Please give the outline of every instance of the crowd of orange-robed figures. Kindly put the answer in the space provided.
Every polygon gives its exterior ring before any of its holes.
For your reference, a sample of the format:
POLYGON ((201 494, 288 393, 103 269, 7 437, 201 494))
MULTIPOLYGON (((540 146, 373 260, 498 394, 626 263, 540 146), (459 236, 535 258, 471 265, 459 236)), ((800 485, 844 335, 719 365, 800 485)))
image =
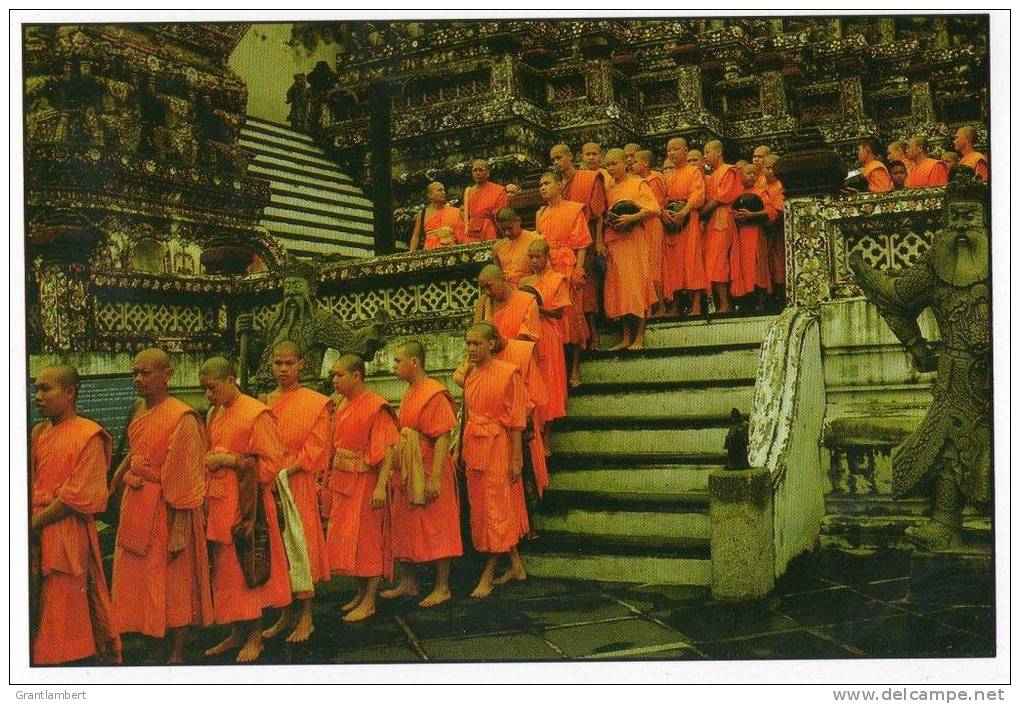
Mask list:
POLYGON ((231 625, 223 641, 205 651, 206 656, 235 652, 238 663, 257 660, 265 638, 284 637, 291 643, 305 642, 313 631, 311 604, 317 585, 339 574, 357 578, 358 590, 339 610, 343 622, 359 622, 374 615, 377 598, 413 597, 426 609, 451 600, 450 561, 462 555, 461 500, 466 495, 471 544, 486 559, 472 598, 485 599, 497 585, 527 578, 516 544, 531 531, 524 491, 540 492, 548 482, 539 426, 542 409, 534 396, 545 391, 533 361, 535 342, 503 337, 492 322, 478 322, 465 332, 466 358, 453 375, 464 391, 460 418, 447 386, 426 374, 424 345, 407 339, 394 350, 394 374, 408 384, 398 412, 365 382, 365 361, 354 355, 342 355, 332 368, 332 398, 300 385, 304 352, 288 340, 274 345, 272 360, 277 389, 257 399, 241 392, 231 362, 215 356, 202 365, 198 378, 211 407, 206 418, 168 393, 172 367, 167 352, 153 347, 137 354, 131 368, 138 396, 127 427, 127 454, 108 481, 113 441, 104 427, 76 413, 78 371, 68 364, 46 367, 35 379, 35 402, 44 420, 32 428, 30 443, 31 503, 31 652, 34 665, 121 660, 121 634, 138 633, 148 640, 149 663, 182 663, 190 628, 231 625), (120 495, 111 584, 107 586, 94 517, 120 495), (435 564, 435 587, 420 599, 416 564, 435 564), (275 623, 263 631, 265 609, 281 609, 275 623), (502 556, 510 562, 504 575, 495 575, 502 556), (394 583, 380 592, 383 577, 394 583), (462 470, 460 490, 455 466, 462 470))
MULTIPOLYGON (((697 316, 711 293, 722 311, 733 297, 754 296, 783 285, 782 251, 766 231, 782 210, 782 188, 771 169, 776 157, 758 147, 750 163, 725 164, 719 143, 706 143, 703 155, 674 138, 662 173, 650 170, 651 155, 633 145, 605 153, 592 143, 583 147, 584 170, 575 169, 569 148, 559 144, 550 151, 556 169, 543 174, 538 187, 547 205, 537 213, 538 232, 523 231, 502 187, 490 182, 484 161, 472 166, 476 185, 466 192, 464 215, 443 203, 441 184, 430 186, 431 205, 415 230, 433 248, 452 233, 457 241, 495 239, 493 263, 482 270, 476 319, 465 335, 467 355, 453 377, 464 390, 460 421, 448 388, 426 374, 424 345, 411 339, 394 350, 394 373, 409 385, 398 411, 366 385, 364 360, 346 354, 332 367, 333 398, 300 385, 305 352, 287 341, 272 349, 276 390, 258 399, 241 393, 231 362, 215 356, 203 365, 198 376, 211 407, 206 419, 167 392, 173 371, 167 353, 155 348, 138 353, 131 366, 138 397, 127 430, 128 452, 108 483, 113 441, 100 425, 76 414, 78 372, 67 365, 47 366, 35 379, 35 403, 45 420, 31 429, 31 662, 48 665, 88 660, 120 661, 120 633, 137 633, 149 639, 150 662, 182 662, 190 628, 230 624, 230 633, 206 655, 236 652, 239 663, 257 660, 266 637, 305 642, 313 630, 311 607, 316 585, 340 574, 358 578, 358 591, 339 611, 348 623, 372 617, 377 599, 418 596, 417 563, 435 563, 435 587, 418 602, 425 609, 449 601, 451 560, 463 554, 456 466, 463 470, 472 546, 487 559, 472 597, 485 598, 500 584, 527 577, 516 545, 532 532, 529 512, 547 484, 548 422, 565 414, 568 383, 565 350, 589 344, 598 301, 588 248, 605 257, 603 309, 607 317, 635 320, 615 349, 641 347, 644 321, 657 304, 662 314, 676 313, 681 300, 697 316), (121 496, 111 588, 107 588, 93 515, 104 511, 111 496, 121 496), (739 196, 756 193, 762 209, 733 208, 739 196), (263 612, 280 608, 275 624, 263 631, 263 612), (495 571, 504 554, 510 567, 498 578, 495 571), (612 211, 623 200, 633 205, 624 212, 612 211), (395 584, 380 592, 383 576, 395 584)), ((858 153, 870 191, 891 189, 874 141, 863 140, 858 153)), ((922 138, 909 145, 927 179, 915 186, 938 185, 943 170, 924 155, 922 138)), ((578 383, 574 356, 570 384, 578 383)))

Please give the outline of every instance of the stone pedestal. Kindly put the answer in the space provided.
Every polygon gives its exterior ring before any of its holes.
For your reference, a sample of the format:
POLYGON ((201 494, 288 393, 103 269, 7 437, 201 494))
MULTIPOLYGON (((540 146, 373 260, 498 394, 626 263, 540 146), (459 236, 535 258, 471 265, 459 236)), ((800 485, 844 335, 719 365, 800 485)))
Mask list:
POLYGON ((764 469, 733 471, 719 469, 709 475, 710 546, 712 570, 711 590, 713 598, 721 600, 748 600, 766 597, 774 587, 775 577, 773 502, 770 476, 764 469))

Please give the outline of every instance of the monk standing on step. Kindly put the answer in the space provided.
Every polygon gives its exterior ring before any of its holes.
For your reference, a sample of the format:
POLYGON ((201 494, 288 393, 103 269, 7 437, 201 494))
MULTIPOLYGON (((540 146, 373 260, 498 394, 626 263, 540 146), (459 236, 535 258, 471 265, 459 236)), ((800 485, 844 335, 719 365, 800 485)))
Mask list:
POLYGON ((505 186, 489 181, 490 171, 487 161, 478 158, 472 164, 471 174, 474 184, 465 190, 463 207, 466 242, 475 242, 495 239, 497 235, 495 215, 501 209, 509 205, 509 199, 505 186))
POLYGON ((470 595, 475 598, 485 598, 492 592, 496 567, 501 555, 515 549, 520 538, 519 514, 514 507, 513 485, 520 482, 523 459, 521 432, 526 425, 527 400, 523 382, 514 364, 493 359, 501 339, 495 327, 487 323, 472 325, 466 333, 467 360, 458 371, 465 376, 464 398, 466 418, 462 443, 462 458, 467 477, 472 542, 478 552, 487 553, 487 559, 478 584, 470 595))
POLYGON ((132 362, 133 382, 141 398, 136 402, 128 428, 129 452, 111 481, 111 496, 124 485, 114 558, 112 588, 114 618, 119 633, 139 633, 155 641, 150 642, 149 662, 182 663, 189 627, 211 625, 213 618, 204 511, 207 443, 204 426, 196 410, 167 393, 173 371, 166 351, 152 348, 141 351, 132 362), (170 633, 169 656, 163 639, 170 633))
MULTIPOLYGON (((664 312, 663 289, 663 262, 664 232, 661 217, 651 217, 643 221, 649 258, 649 269, 655 295, 655 310, 649 313, 654 317, 660 317, 664 312)), ((632 171, 648 184, 658 203, 660 214, 665 208, 668 198, 662 173, 651 169, 652 153, 647 150, 641 150, 635 154, 632 171)))
POLYGON ((500 331, 501 335, 509 339, 517 338, 537 341, 541 335, 541 325, 538 306, 533 296, 513 288, 509 284, 502 270, 498 266, 491 264, 484 267, 477 278, 481 292, 475 311, 474 322, 491 321, 500 331))
POLYGON ((716 299, 717 310, 721 313, 731 312, 730 298, 731 264, 730 255, 737 233, 737 225, 733 215, 732 203, 745 191, 740 171, 724 161, 722 145, 717 139, 705 144, 705 161, 713 170, 706 183, 708 201, 702 211, 701 216, 705 223, 704 232, 706 273, 716 299))
POLYGON ((753 211, 740 208, 733 213, 737 224, 737 233, 731 254, 732 276, 731 295, 736 298, 751 296, 754 310, 759 313, 764 311, 764 296, 766 292, 771 293, 771 277, 768 264, 768 248, 764 227, 769 214, 766 208, 764 191, 754 187, 759 175, 754 165, 745 163, 740 168, 746 193, 757 195, 762 201, 762 209, 753 211))
POLYGON ((450 453, 450 434, 457 422, 453 399, 445 385, 425 373, 425 348, 418 340, 409 340, 396 349, 394 356, 394 374, 409 385, 400 406, 400 466, 391 482, 392 498, 390 503, 394 556, 399 561, 400 580, 396 587, 381 592, 379 596, 385 599, 418 595, 418 585, 413 564, 436 563, 436 580, 432 592, 419 602, 419 606, 430 609, 451 599, 449 580, 451 560, 463 554, 455 470, 450 453), (417 452, 403 443, 417 443, 417 452), (420 452, 420 464, 416 456, 420 452))
POLYGON ((493 244, 492 259, 502 269, 507 280, 511 287, 516 288, 522 277, 530 275, 530 267, 528 259, 528 248, 531 243, 542 238, 538 232, 522 229, 520 216, 510 207, 504 207, 496 215, 497 226, 501 237, 493 244))
MULTIPOLYGON (((589 229, 594 240, 586 261, 592 262, 586 267, 587 279, 581 293, 580 306, 587 320, 590 339, 588 345, 589 349, 597 349, 599 345, 598 330, 596 326, 596 317, 602 309, 602 297, 601 293, 602 273, 594 266, 595 262, 594 241, 600 240, 604 228, 605 212, 607 199, 603 192, 600 217, 596 218, 595 214, 599 209, 598 204, 594 199, 589 204, 589 229)), ((607 171, 602 167, 603 152, 600 145, 590 142, 582 146, 582 170, 599 172, 602 176, 602 186, 604 193, 608 188, 611 179, 607 171)), ((570 381, 571 386, 580 385, 580 378, 571 376, 570 381)), ((571 187, 569 200, 578 200, 571 187)))
POLYGON ((409 246, 411 252, 416 251, 424 238, 423 249, 428 250, 459 244, 466 242, 465 226, 461 210, 449 205, 446 200, 445 186, 439 182, 433 182, 428 187, 426 193, 429 203, 416 218, 409 246))
POLYGON ((959 164, 973 169, 977 178, 988 184, 990 177, 990 170, 987 157, 975 149, 974 144, 977 140, 977 130, 972 126, 961 126, 956 132, 953 141, 953 145, 961 157, 959 164))
POLYGON ((785 300, 785 255, 784 210, 785 194, 783 185, 775 173, 775 166, 779 159, 778 155, 771 155, 765 159, 764 168, 765 187, 760 192, 769 215, 765 230, 768 243, 768 257, 774 300, 780 309, 785 300))
POLYGON ((690 317, 702 316, 705 291, 708 287, 705 274, 702 227, 699 210, 705 203, 706 183, 704 171, 695 163, 690 161, 686 140, 680 137, 668 140, 667 153, 677 166, 673 174, 666 178, 667 201, 683 201, 686 205, 678 212, 663 211, 663 218, 681 229, 665 234, 663 261, 663 293, 668 302, 667 315, 679 314, 679 293, 686 293, 691 297, 690 317))
POLYGON ((333 491, 332 508, 326 536, 329 564, 334 573, 359 578, 359 589, 354 598, 341 607, 344 622, 362 621, 374 615, 376 597, 382 577, 392 578, 392 569, 387 502, 387 486, 393 465, 398 433, 395 415, 387 401, 365 385, 365 366, 362 358, 349 354, 339 357, 332 370, 334 390, 343 397, 335 413, 333 432, 334 459, 325 489, 333 491))
POLYGON ((605 313, 607 317, 621 320, 621 340, 611 350, 640 349, 644 347, 644 331, 647 313, 653 301, 654 291, 648 266, 649 260, 643 224, 648 218, 658 217, 659 209, 658 202, 647 183, 638 176, 627 172, 624 151, 612 148, 606 155, 606 167, 614 181, 607 194, 610 211, 618 202, 626 200, 633 202, 639 209, 637 213, 618 216, 608 215, 602 242, 595 243, 598 251, 606 256, 607 264, 604 292, 605 313))
MULTIPOLYGON (((301 386, 299 380, 304 368, 304 355, 294 342, 282 341, 273 347, 272 368, 278 387, 261 400, 267 404, 279 428, 281 439, 287 451, 283 464, 290 490, 297 508, 304 534, 312 581, 328 582, 331 578, 322 523, 319 514, 318 488, 320 479, 329 465, 330 453, 330 400, 325 395, 301 386)), ((294 602, 281 613, 277 622, 262 635, 271 639, 293 625, 286 642, 297 643, 306 641, 314 630, 311 611, 313 591, 294 593, 294 602)))
POLYGON ((211 578, 215 623, 232 625, 232 631, 226 639, 205 652, 206 656, 218 655, 239 647, 238 662, 254 661, 262 652, 262 615, 265 608, 284 608, 292 602, 287 558, 284 548, 273 489, 287 452, 270 411, 263 403, 240 392, 232 363, 221 357, 212 357, 199 370, 200 382, 211 405, 207 422, 210 450, 205 460, 209 473, 207 496, 207 539, 211 544, 211 578), (263 585, 251 587, 242 570, 235 533, 240 522, 250 520, 243 497, 252 495, 265 518, 269 547, 269 578, 263 585))
POLYGON ((111 462, 112 440, 101 426, 77 415, 75 407, 78 389, 78 374, 75 367, 60 365, 43 368, 35 382, 35 404, 45 420, 33 427, 30 440, 31 538, 32 665, 58 665, 98 655, 120 663, 120 639, 115 629, 93 514, 104 512, 108 498, 106 476, 111 462))
POLYGON ((907 155, 914 164, 914 168, 909 171, 905 184, 905 188, 924 188, 940 186, 945 186, 948 182, 948 166, 943 162, 930 157, 927 153, 927 139, 920 135, 916 135, 909 140, 907 148, 907 155))

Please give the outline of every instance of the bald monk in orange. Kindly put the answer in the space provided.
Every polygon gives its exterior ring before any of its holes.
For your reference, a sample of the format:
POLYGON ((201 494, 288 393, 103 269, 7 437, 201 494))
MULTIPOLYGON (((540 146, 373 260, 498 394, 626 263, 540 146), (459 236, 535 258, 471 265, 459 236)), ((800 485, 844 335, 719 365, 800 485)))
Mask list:
POLYGON ((705 164, 703 153, 700 150, 692 149, 688 151, 686 162, 689 164, 694 165, 707 175, 708 171, 705 164))
POLYGON ((973 169, 977 178, 988 184, 990 178, 990 170, 987 157, 975 149, 974 144, 977 140, 977 130, 971 125, 959 127, 954 136, 953 143, 954 148, 960 155, 960 164, 973 169))
POLYGON ((769 155, 764 163, 765 188, 760 190, 768 216, 766 227, 766 235, 768 243, 768 260, 774 298, 779 302, 780 308, 785 300, 785 277, 784 186, 775 174, 775 166, 779 159, 777 155, 769 155))
POLYGON ((878 158, 880 147, 878 141, 872 136, 859 141, 857 154, 861 169, 861 173, 867 181, 869 192, 887 192, 893 190, 893 184, 886 166, 878 158))
POLYGON ((671 174, 675 172, 676 166, 673 160, 667 157, 662 161, 661 170, 664 179, 668 179, 671 174))
POLYGON ((704 294, 708 286, 705 272, 702 236, 702 225, 698 211, 705 204, 706 182, 704 172, 696 162, 690 162, 686 139, 676 137, 667 142, 667 152, 674 163, 679 165, 665 181, 667 201, 684 201, 684 207, 676 213, 663 210, 663 219, 680 230, 665 233, 663 260, 663 293, 668 302, 667 315, 679 314, 678 293, 685 293, 690 296, 691 304, 688 314, 691 318, 703 315, 704 294))
POLYGON ((735 297, 751 296, 755 312, 762 312, 764 308, 764 294, 772 290, 770 273, 768 263, 768 249, 764 226, 768 219, 764 191, 755 187, 759 174, 753 164, 745 164, 740 167, 745 192, 759 196, 762 200, 762 209, 753 211, 745 209, 736 209, 733 214, 737 224, 737 232, 731 255, 731 295, 735 297))
POLYGON ((182 663, 189 627, 211 625, 213 617, 204 512, 207 443, 202 420, 193 408, 168 394, 168 385, 173 373, 168 355, 161 348, 141 351, 132 362, 133 383, 141 398, 135 403, 128 429, 129 452, 111 481, 111 495, 124 486, 113 565, 112 596, 115 622, 120 633, 139 633, 150 639, 148 662, 182 663), (169 657, 165 649, 169 631, 169 657))
POLYGON ((565 312, 571 306, 570 285, 566 277, 552 268, 549 261, 549 246, 544 240, 538 240, 529 247, 529 260, 533 274, 521 281, 522 285, 533 288, 541 297, 539 308, 542 332, 538 345, 538 354, 542 362, 540 368, 548 393, 548 400, 542 414, 544 445, 549 448, 548 422, 566 415, 567 379, 564 351, 565 329, 565 312))
POLYGON ((605 316, 621 320, 621 341, 610 350, 643 349, 646 316, 654 297, 643 225, 644 221, 659 215, 658 201, 646 182, 635 174, 627 173, 624 151, 612 148, 606 155, 606 164, 613 181, 607 195, 610 209, 622 200, 632 201, 640 209, 637 213, 618 216, 608 215, 602 242, 596 242, 597 249, 606 256, 607 264, 604 292, 605 316))
POLYGON ((205 460, 209 475, 206 499, 207 513, 207 539, 211 544, 211 578, 215 623, 232 625, 230 636, 204 653, 208 656, 219 655, 239 647, 238 662, 251 662, 260 655, 263 647, 261 622, 264 608, 284 608, 291 603, 290 581, 273 489, 287 452, 270 411, 263 403, 240 392, 232 363, 221 357, 212 357, 199 370, 200 383, 210 404, 207 425, 210 449, 205 460), (256 501, 265 518, 269 541, 269 578, 263 585, 250 587, 240 564, 236 534, 242 526, 243 497, 251 479, 257 481, 256 501))
MULTIPOLYGON (((654 286, 657 310, 653 312, 653 317, 659 317, 664 313, 663 300, 663 252, 665 235, 661 217, 652 217, 643 222, 649 258, 649 267, 651 279, 654 286)), ((667 193, 663 176, 660 172, 651 170, 652 154, 649 150, 640 150, 635 155, 631 171, 646 181, 658 201, 660 213, 664 210, 667 202, 667 193)))
POLYGON ((342 607, 345 623, 363 621, 375 613, 376 598, 381 578, 392 576, 392 560, 388 521, 387 490, 399 434, 395 415, 392 408, 384 398, 365 385, 365 366, 362 358, 348 354, 340 357, 332 369, 334 390, 343 397, 335 413, 333 432, 334 458, 327 485, 328 489, 334 492, 326 539, 330 566, 334 573, 357 577, 359 581, 358 594, 342 607))
POLYGON ((636 143, 628 143, 623 148, 626 170, 629 174, 633 169, 633 164, 635 156, 641 149, 640 145, 636 143))
POLYGON ((948 182, 948 165, 927 155, 927 139, 920 135, 916 135, 908 141, 907 154, 914 164, 914 168, 909 171, 905 184, 906 188, 924 188, 940 186, 945 186, 948 182))
POLYGON ((915 165, 914 161, 907 154, 908 147, 907 143, 902 140, 895 140, 888 145, 887 150, 887 161, 891 169, 893 162, 901 162, 905 168, 908 178, 915 165))
POLYGON ((515 493, 513 484, 520 484, 523 464, 522 431, 526 425, 528 400, 520 373, 514 364, 493 359, 501 340, 495 327, 487 323, 476 323, 466 332, 467 360, 458 370, 465 378, 464 394, 465 422, 462 438, 461 456, 467 479, 472 543, 477 551, 488 555, 478 584, 470 596, 480 599, 489 596, 494 588, 495 572, 500 557, 515 549, 521 537, 520 514, 515 505, 519 492, 515 493))
POLYGON ((530 274, 530 267, 528 261, 528 248, 532 242, 543 238, 538 232, 522 229, 520 216, 510 206, 500 210, 496 215, 497 226, 501 237, 493 244, 492 256, 493 260, 503 271, 507 280, 512 287, 516 288, 522 278, 530 274))
POLYGON ((31 523, 30 531, 32 628, 31 660, 33 665, 56 665, 98 656, 113 662, 120 662, 121 644, 114 623, 93 514, 104 512, 108 498, 106 479, 111 460, 112 442, 109 434, 94 422, 77 415, 75 407, 78 389, 78 372, 73 366, 46 366, 35 380, 35 405, 45 420, 32 428, 30 441, 31 523))
POLYGON ((538 341, 541 336, 541 324, 538 306, 533 296, 511 287, 502 271, 498 266, 491 264, 484 267, 479 274, 478 279, 481 295, 475 309, 474 322, 491 321, 500 331, 501 335, 509 339, 517 338, 538 341))
MULTIPOLYGON (((602 308, 601 283, 601 274, 594 266, 594 241, 599 238, 604 227, 604 212, 596 221, 591 203, 589 206, 589 227, 593 240, 593 245, 587 261, 592 263, 586 267, 587 279, 581 291, 580 306, 586 317, 590 338, 588 345, 591 349, 598 349, 598 332, 595 318, 602 308)), ((603 153, 601 145, 590 141, 582 146, 582 169, 586 171, 596 171, 602 175, 604 191, 611 180, 607 171, 602 167, 603 153)), ((572 388, 581 384, 579 375, 570 374, 569 382, 572 388)))
POLYGON ((472 163, 471 175, 474 183, 465 190, 463 212, 465 227, 465 242, 474 242, 496 239, 497 234, 495 215, 499 210, 509 205, 509 198, 506 188, 489 180, 490 170, 487 162, 481 158, 472 163))
MULTIPOLYGON (((299 381, 304 370, 305 362, 302 350, 292 341, 280 341, 273 347, 272 366, 277 388, 259 400, 268 406, 276 422, 287 453, 283 461, 289 487, 299 515, 304 535, 312 580, 316 582, 328 582, 332 576, 328 561, 324 534, 319 512, 319 483, 330 461, 330 400, 327 396, 300 385, 299 381)), ((293 593, 293 603, 282 611, 277 622, 262 635, 270 639, 293 626, 286 642, 295 643, 305 642, 314 630, 311 610, 313 591, 293 593)))
POLYGON ((722 145, 717 139, 705 144, 705 161, 713 171, 706 181, 707 201, 700 218, 705 221, 704 230, 706 275, 716 299, 716 308, 721 313, 731 312, 729 285, 732 276, 730 254, 737 232, 737 225, 733 217, 732 204, 745 190, 740 171, 724 161, 722 145))
POLYGON ((400 406, 399 419, 401 442, 417 442, 420 449, 423 486, 419 497, 407 488, 414 483, 414 468, 401 466, 391 482, 391 511, 394 557, 398 560, 399 584, 379 594, 384 599, 418 595, 418 581, 412 565, 435 563, 436 579, 433 591, 417 603, 424 608, 431 608, 451 599, 450 578, 451 560, 463 554, 460 530, 460 514, 454 465, 450 453, 450 438, 457 421, 453 398, 444 384, 425 374, 425 347, 418 340, 407 340, 394 353, 394 374, 409 385, 400 406))
POLYGON ((757 147, 753 150, 751 164, 753 165, 756 176, 756 181, 753 188, 764 188, 764 165, 766 158, 773 154, 770 147, 763 145, 757 147))
POLYGON ((464 243, 467 241, 465 234, 465 225, 461 210, 448 204, 446 200, 445 186, 439 182, 433 182, 428 187, 426 193, 429 203, 416 218, 409 246, 411 252, 417 251, 424 236, 423 249, 428 250, 464 243))

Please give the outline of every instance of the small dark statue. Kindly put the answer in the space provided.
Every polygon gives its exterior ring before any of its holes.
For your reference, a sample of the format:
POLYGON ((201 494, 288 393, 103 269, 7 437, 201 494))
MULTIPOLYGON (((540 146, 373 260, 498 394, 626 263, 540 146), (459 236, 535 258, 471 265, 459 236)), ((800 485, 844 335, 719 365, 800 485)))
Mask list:
POLYGON ((241 340, 240 365, 251 371, 250 391, 261 392, 271 390, 275 385, 272 363, 274 345, 285 340, 297 344, 304 354, 306 364, 301 382, 317 388, 320 381, 320 372, 327 348, 333 348, 342 354, 353 353, 368 361, 385 345, 385 318, 380 317, 372 323, 360 328, 351 328, 330 311, 322 308, 314 298, 317 281, 317 270, 313 263, 289 257, 283 270, 283 299, 277 312, 262 330, 254 331, 252 313, 239 314, 236 321, 236 330, 241 340), (253 336, 250 343, 245 339, 253 336))
POLYGON ((309 105, 308 86, 303 73, 296 73, 292 84, 286 93, 286 101, 290 106, 288 121, 294 131, 303 132, 307 130, 309 105))
POLYGON ((898 339, 907 347, 918 371, 937 371, 933 392, 933 402, 919 428, 892 452, 893 494, 900 496, 924 490, 932 492, 932 520, 906 529, 907 537, 923 550, 939 551, 961 545, 961 512, 965 502, 987 511, 993 499, 991 444, 992 416, 990 287, 989 276, 990 213, 988 187, 973 178, 969 169, 957 168, 947 188, 944 209, 945 227, 934 235, 931 248, 916 265, 895 277, 871 270, 860 257, 851 258, 850 265, 867 298, 874 303, 898 339), (917 318, 925 308, 932 308, 941 336, 941 346, 934 351, 919 329, 917 318))
POLYGON ((726 470, 745 470, 750 468, 748 456, 749 434, 749 423, 737 408, 732 408, 730 416, 731 424, 724 441, 724 446, 727 453, 726 470))

